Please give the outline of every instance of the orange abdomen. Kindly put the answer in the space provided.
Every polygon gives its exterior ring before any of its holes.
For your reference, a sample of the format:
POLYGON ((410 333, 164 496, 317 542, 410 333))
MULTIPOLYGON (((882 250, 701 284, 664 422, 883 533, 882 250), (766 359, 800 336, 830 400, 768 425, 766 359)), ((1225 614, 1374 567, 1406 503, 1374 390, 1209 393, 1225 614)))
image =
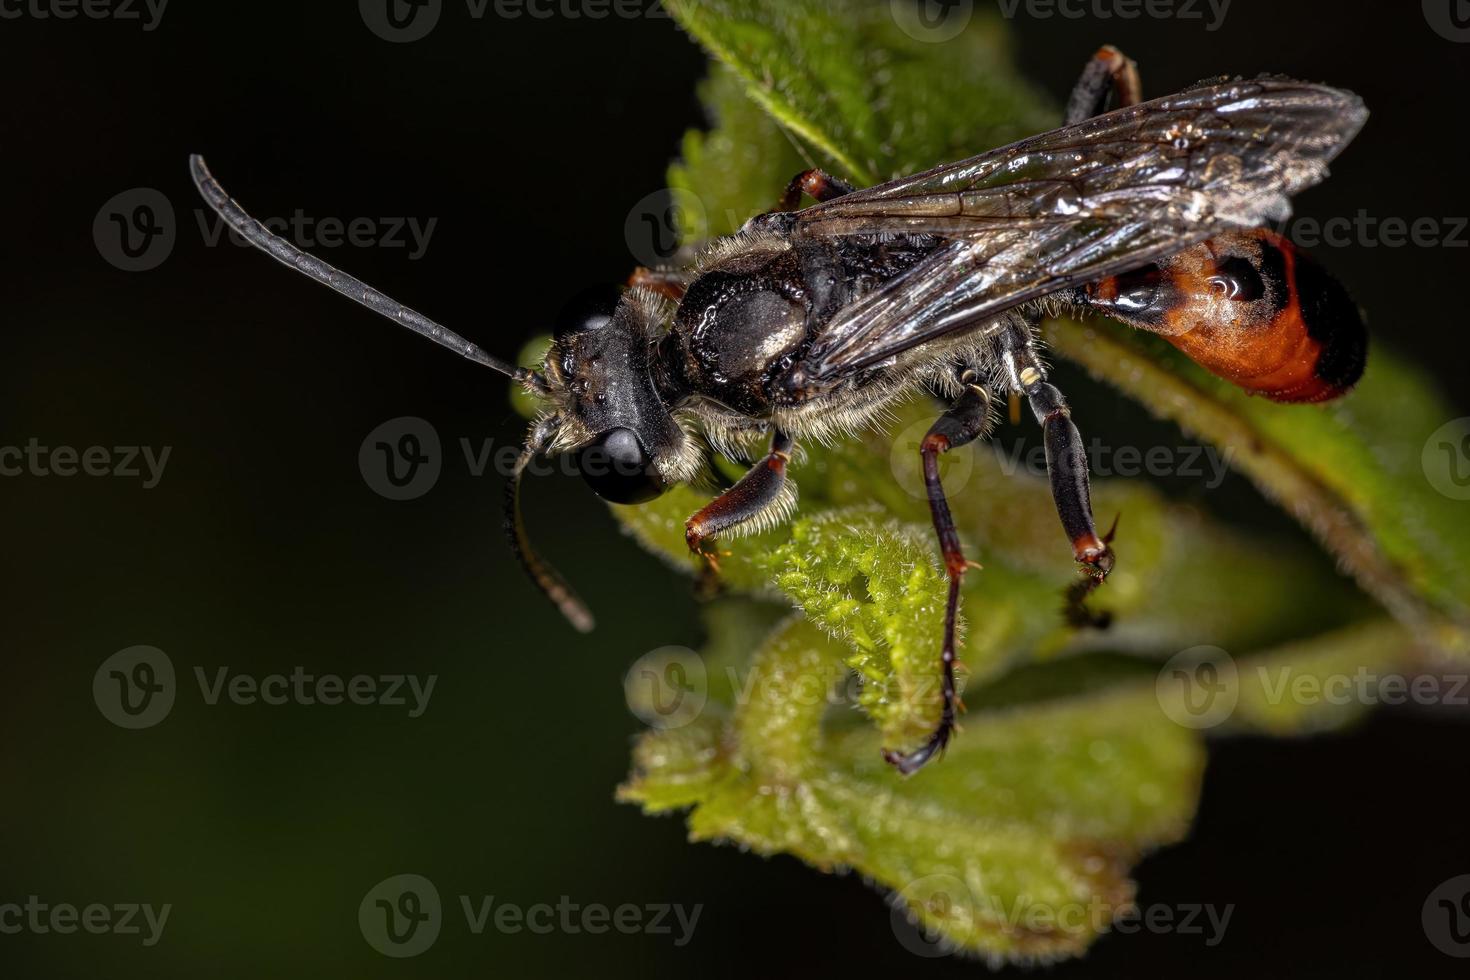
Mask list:
POLYGON ((1158 333, 1206 369, 1252 392, 1281 402, 1317 402, 1343 395, 1361 376, 1366 362, 1366 330, 1360 313, 1341 285, 1287 239, 1262 228, 1219 236, 1154 265, 1100 281, 1086 288, 1089 304, 1132 325, 1158 333))

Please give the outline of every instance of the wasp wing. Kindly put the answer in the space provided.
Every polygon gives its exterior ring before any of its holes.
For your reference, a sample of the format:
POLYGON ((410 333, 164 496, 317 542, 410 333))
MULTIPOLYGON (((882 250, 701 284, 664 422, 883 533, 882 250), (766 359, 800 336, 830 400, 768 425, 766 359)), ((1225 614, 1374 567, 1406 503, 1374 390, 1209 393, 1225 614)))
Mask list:
POLYGON ((1324 179, 1327 164, 1359 131, 1368 114, 1360 99, 1349 92, 1280 78, 1217 82, 1114 111, 965 160, 849 194, 797 213, 792 233, 800 238, 930 234, 948 240, 922 263, 838 311, 819 331, 791 377, 793 388, 822 389, 917 346, 979 323, 1021 302, 1156 261, 1230 228, 1257 226, 1289 215, 1289 196, 1324 179))

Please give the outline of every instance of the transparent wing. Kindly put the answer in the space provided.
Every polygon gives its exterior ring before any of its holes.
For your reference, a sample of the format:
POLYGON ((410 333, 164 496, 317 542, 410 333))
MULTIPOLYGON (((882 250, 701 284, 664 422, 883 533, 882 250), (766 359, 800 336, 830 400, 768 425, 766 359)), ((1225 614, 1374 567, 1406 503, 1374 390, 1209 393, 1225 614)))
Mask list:
POLYGON ((979 156, 856 192, 798 213, 792 234, 812 238, 928 233, 950 240, 924 262, 839 311, 820 329, 792 380, 822 388, 923 343, 979 323, 1028 299, 1147 264, 1233 227, 1253 227, 1289 215, 1289 196, 1324 179, 1327 164, 1358 133, 1368 114, 1359 98, 1348 92, 1279 77, 1213 83, 1102 115, 979 156))

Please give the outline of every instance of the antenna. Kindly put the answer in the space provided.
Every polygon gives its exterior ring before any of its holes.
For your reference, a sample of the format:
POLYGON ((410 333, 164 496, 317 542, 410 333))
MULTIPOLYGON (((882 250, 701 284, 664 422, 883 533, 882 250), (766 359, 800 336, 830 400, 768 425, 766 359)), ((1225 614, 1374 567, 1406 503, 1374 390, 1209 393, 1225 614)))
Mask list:
POLYGON ((271 232, 229 196, 211 174, 202 156, 193 153, 189 159, 191 176, 202 197, 223 220, 250 243, 282 263, 325 285, 340 294, 474 362, 490 368, 544 394, 548 391, 547 381, 539 373, 495 358, 451 330, 388 297, 327 263, 303 251, 271 232))

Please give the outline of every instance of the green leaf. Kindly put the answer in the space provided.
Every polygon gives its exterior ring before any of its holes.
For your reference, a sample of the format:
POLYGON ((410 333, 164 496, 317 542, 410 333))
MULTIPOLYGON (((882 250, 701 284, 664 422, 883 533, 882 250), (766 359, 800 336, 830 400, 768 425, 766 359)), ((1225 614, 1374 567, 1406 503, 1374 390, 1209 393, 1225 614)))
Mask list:
MULTIPOLYGON (((1133 899, 1128 870, 1141 854, 1184 835, 1197 802, 1205 735, 1245 730, 1283 736, 1345 725, 1363 711, 1363 699, 1314 699, 1302 693, 1362 672, 1414 674, 1418 645, 1447 650, 1462 642, 1468 596, 1466 514, 1424 478, 1419 447, 1449 415, 1407 368, 1380 355, 1358 394, 1326 409, 1267 405, 1205 375, 1160 342, 1109 323, 1054 324, 1046 334, 1054 349, 1209 441, 1328 544, 1331 558, 1228 530, 1143 484, 1101 481, 1093 489, 1098 514, 1122 514, 1118 568, 1089 603, 1114 615, 1112 629, 1078 631, 1060 618, 1061 593, 1077 576, 1044 479, 987 444, 945 456, 943 476, 967 555, 984 564, 963 583, 966 724, 944 758, 906 781, 881 762, 879 747, 910 748, 938 719, 938 662, 943 584, 918 467, 917 441, 940 409, 924 397, 897 408, 889 426, 831 446, 804 446, 792 466, 801 497, 797 520, 758 535, 720 540, 722 599, 710 605, 704 662, 708 704, 692 723, 650 731, 635 748, 634 773, 618 795, 652 813, 687 808, 693 840, 733 840, 760 853, 791 853, 822 870, 854 869, 897 896, 901 907, 949 945, 993 959, 1066 957, 1084 950, 1133 899), (1200 695, 1219 695, 1187 668, 1202 649, 1229 665, 1228 703, 1199 720, 1200 695), (1406 625, 1382 618, 1334 568, 1333 559, 1406 625), (776 607, 796 611, 762 640, 776 607)), ((668 0, 681 25, 721 63, 702 88, 714 129, 688 135, 668 183, 686 199, 679 211, 685 242, 730 231, 772 205, 793 173, 815 162, 862 184, 979 152, 1056 122, 1032 87, 1014 75, 998 20, 977 15, 948 42, 886 3, 730 0, 668 0)), ((684 486, 647 505, 613 509, 643 546, 697 575, 682 528, 709 496, 684 486)), ((922 941, 899 923, 899 942, 922 941)))
POLYGON ((1056 119, 1034 88, 1014 75, 1000 18, 963 13, 969 21, 960 35, 944 40, 895 15, 895 4, 854 0, 784 0, 778 3, 747 0, 669 0, 668 8, 697 41, 742 79, 749 97, 841 175, 864 185, 921 169, 939 161, 961 158, 1047 128, 1056 119))
POLYGON ((689 130, 682 141, 682 157, 669 168, 669 187, 674 191, 675 215, 683 242, 696 242, 736 232, 751 216, 773 207, 789 178, 809 166, 797 143, 743 93, 742 81, 729 69, 716 68, 700 88, 701 98, 717 125, 709 132, 689 130))
MULTIPOLYGON (((646 734, 635 749, 634 773, 618 794, 651 814, 694 806, 689 822, 691 840, 732 840, 761 854, 790 853, 825 871, 852 869, 893 892, 908 915, 955 947, 994 958, 1052 958, 1079 953, 1133 902, 1128 867, 1147 849, 1182 838, 1193 816, 1205 757, 1195 730, 1173 720, 1185 716, 1149 679, 973 717, 941 763, 914 780, 901 781, 878 759, 879 736, 871 730, 834 727, 832 714, 842 710, 845 648, 808 621, 796 617, 777 629, 754 656, 734 715, 710 712, 682 727, 646 734)), ((1402 648, 1395 625, 1386 623, 1352 634, 1340 635, 1243 660, 1232 694, 1237 727, 1258 727, 1281 734, 1330 726, 1354 711, 1328 700, 1304 710, 1279 696, 1287 687, 1269 678, 1326 677, 1367 663, 1380 671, 1397 663, 1382 652, 1402 648)), ((895 923, 899 942, 920 943, 919 934, 895 923)))
POLYGON ((1317 536, 1367 592, 1441 654, 1470 657, 1470 508, 1437 489, 1426 472, 1422 447, 1454 415, 1425 379, 1388 351, 1375 350, 1365 380, 1347 397, 1324 406, 1284 406, 1253 397, 1202 370, 1160 340, 1109 322, 1084 323, 1050 322, 1046 336, 1052 348, 1133 396, 1154 412, 1232 454, 1234 465, 1317 536))

